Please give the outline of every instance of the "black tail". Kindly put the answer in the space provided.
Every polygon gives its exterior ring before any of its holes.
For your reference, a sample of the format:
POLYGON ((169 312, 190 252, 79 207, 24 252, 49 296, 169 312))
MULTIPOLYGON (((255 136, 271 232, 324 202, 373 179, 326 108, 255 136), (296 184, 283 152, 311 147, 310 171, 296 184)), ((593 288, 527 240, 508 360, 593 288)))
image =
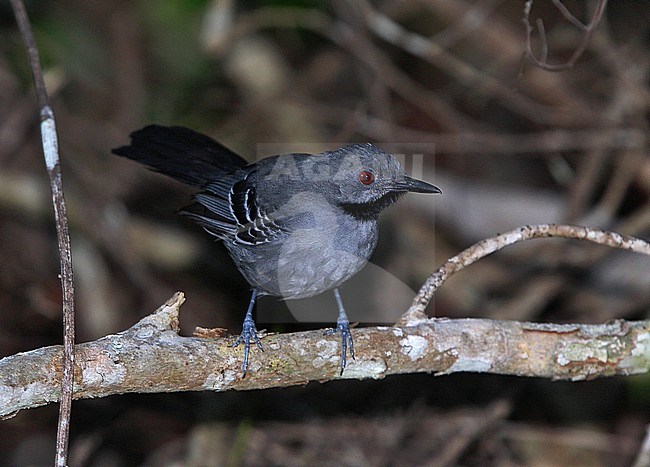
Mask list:
POLYGON ((155 171, 162 173, 182 182, 200 187, 248 164, 245 160, 213 139, 204 135, 183 127, 168 127, 157 125, 151 125, 130 134, 132 144, 112 150, 114 154, 134 160, 143 164, 155 171))

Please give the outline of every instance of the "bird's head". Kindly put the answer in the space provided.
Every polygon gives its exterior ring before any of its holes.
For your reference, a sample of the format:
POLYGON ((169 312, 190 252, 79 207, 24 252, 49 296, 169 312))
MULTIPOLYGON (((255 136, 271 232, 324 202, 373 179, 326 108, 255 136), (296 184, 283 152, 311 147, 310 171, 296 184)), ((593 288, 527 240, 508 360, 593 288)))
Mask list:
POLYGON ((362 218, 376 218, 381 211, 396 201, 404 194, 408 192, 429 193, 441 193, 440 189, 429 183, 408 176, 399 161, 393 156, 370 144, 361 145, 355 144, 321 155, 329 157, 332 171, 330 180, 337 191, 329 201, 338 205, 354 216, 362 218))
POLYGON ((289 154, 270 158, 262 161, 258 166, 257 183, 257 195, 262 198, 264 204, 280 205, 291 199, 295 200, 291 209, 297 209, 301 203, 306 208, 324 203, 328 205, 340 207, 350 214, 360 219, 376 219, 380 212, 398 199, 407 192, 430 193, 441 193, 440 189, 431 184, 409 177, 397 159, 393 156, 370 144, 355 144, 335 150, 314 155, 304 154, 289 154))

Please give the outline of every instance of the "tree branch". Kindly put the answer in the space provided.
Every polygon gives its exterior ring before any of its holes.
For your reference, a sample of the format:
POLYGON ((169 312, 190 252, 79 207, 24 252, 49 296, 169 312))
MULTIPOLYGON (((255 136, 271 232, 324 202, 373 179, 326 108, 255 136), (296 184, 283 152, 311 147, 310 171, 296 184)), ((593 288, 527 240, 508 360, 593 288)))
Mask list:
POLYGON ((638 238, 611 232, 581 226, 554 224, 539 224, 522 226, 491 238, 480 241, 450 259, 437 270, 428 278, 415 297, 412 305, 399 322, 404 323, 411 322, 426 318, 424 312, 435 292, 449 277, 480 259, 505 247, 523 241, 538 238, 558 237, 562 238, 584 240, 611 247, 635 252, 650 255, 650 243, 638 238))
MULTIPOLYGON (((195 332, 195 337, 179 337, 179 308, 185 297, 180 291, 154 313, 124 332, 76 346, 74 398, 90 398, 131 392, 218 391, 284 387, 318 380, 380 378, 393 374, 424 372, 443 374, 464 371, 577 380, 606 376, 644 373, 650 371, 650 321, 631 322, 620 320, 600 325, 561 325, 475 319, 455 320, 428 318, 422 312, 434 291, 449 277, 469 264, 508 245, 533 238, 560 237, 587 240, 612 247, 650 254, 650 244, 641 239, 579 226, 543 224, 522 227, 476 244, 449 260, 428 279, 409 310, 395 327, 373 327, 354 330, 358 358, 351 362, 341 377, 338 372, 338 339, 324 336, 320 331, 265 336, 264 342, 269 351, 256 354, 248 377, 242 378, 240 369, 241 351, 230 346, 231 340, 214 331, 195 332)), ((62 365, 61 346, 52 346, 0 359, 0 416, 10 416, 22 409, 35 407, 59 400, 62 365)))
MULTIPOLYGON (((241 390, 280 387, 345 378, 349 379, 380 378, 394 374, 428 372, 440 375, 468 371, 569 380, 581 380, 604 376, 644 373, 650 371, 650 321, 616 321, 601 325, 560 325, 474 319, 452 320, 431 318, 412 326, 353 329, 357 359, 350 362, 343 375, 338 376, 339 346, 337 337, 324 336, 322 330, 264 336, 265 352, 256 352, 248 376, 241 378, 241 349, 231 348, 231 338, 182 337, 178 335, 179 309, 185 297, 179 292, 153 314, 146 317, 126 331, 76 346, 74 399, 103 397, 115 394, 190 391, 212 391, 241 390)), ((61 346, 52 346, 10 356, 0 360, 0 416, 10 416, 23 409, 40 406, 59 400, 62 359, 61 346)))

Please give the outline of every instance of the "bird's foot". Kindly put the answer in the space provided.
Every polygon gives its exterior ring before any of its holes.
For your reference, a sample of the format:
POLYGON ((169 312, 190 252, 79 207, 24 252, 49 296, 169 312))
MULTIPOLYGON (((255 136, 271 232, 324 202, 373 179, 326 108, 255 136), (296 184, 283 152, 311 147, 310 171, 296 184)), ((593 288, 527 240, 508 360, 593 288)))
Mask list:
POLYGON ((242 332, 237 339, 230 347, 237 347, 240 343, 244 342, 244 357, 242 365, 242 377, 245 377, 248 369, 249 357, 251 343, 251 339, 255 342, 258 348, 262 351, 264 350, 257 332, 254 320, 248 314, 244 320, 242 332))
POLYGON ((353 339, 351 333, 349 321, 340 317, 337 321, 337 327, 335 328, 326 330, 324 334, 329 335, 339 333, 341 336, 341 343, 340 366, 340 375, 342 375, 347 363, 347 352, 349 348, 351 358, 355 359, 353 339))

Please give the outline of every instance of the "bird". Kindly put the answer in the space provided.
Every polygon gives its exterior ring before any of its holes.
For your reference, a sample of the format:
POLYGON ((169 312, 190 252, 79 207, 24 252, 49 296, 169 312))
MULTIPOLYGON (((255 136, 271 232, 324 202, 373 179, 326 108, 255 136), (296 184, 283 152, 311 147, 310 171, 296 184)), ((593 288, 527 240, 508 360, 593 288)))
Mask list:
POLYGON ((339 364, 341 376, 347 364, 347 352, 354 359, 354 344, 349 322, 338 287, 362 269, 375 249, 378 239, 378 219, 381 212, 408 192, 435 194, 443 193, 435 185, 410 177, 394 156, 371 144, 354 144, 318 154, 295 153, 272 156, 251 163, 210 137, 187 128, 178 126, 149 125, 130 134, 130 144, 113 149, 114 154, 136 161, 153 170, 196 188, 192 203, 178 212, 200 226, 212 236, 223 242, 231 258, 251 287, 251 296, 240 334, 232 346, 244 345, 242 372, 244 378, 248 370, 252 342, 264 351, 253 317, 253 310, 258 297, 266 295, 290 299, 308 298, 332 290, 338 307, 336 327, 325 332, 340 335, 341 349, 339 364))

